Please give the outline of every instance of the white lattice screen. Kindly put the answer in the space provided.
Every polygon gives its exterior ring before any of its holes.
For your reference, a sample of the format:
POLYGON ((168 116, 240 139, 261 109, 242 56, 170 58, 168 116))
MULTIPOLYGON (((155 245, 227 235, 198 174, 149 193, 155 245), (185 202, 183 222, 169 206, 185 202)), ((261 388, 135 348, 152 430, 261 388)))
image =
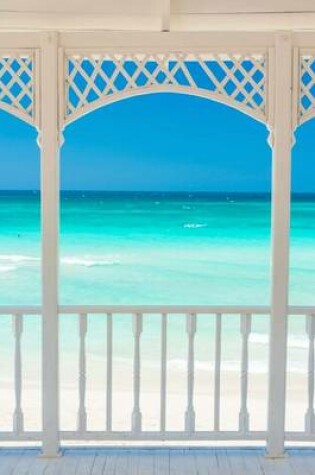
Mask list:
POLYGON ((301 54, 300 59, 300 74, 299 78, 298 119, 298 123, 301 123, 314 116, 315 116, 315 51, 311 54, 301 54))
POLYGON ((266 73, 266 54, 245 55, 237 54, 189 54, 185 53, 151 54, 78 54, 70 53, 65 56, 66 88, 66 101, 63 120, 69 122, 89 110, 95 109, 106 102, 110 102, 122 96, 130 95, 137 91, 152 90, 176 90, 180 91, 189 90, 198 95, 209 96, 230 104, 237 108, 241 109, 263 121, 266 121, 266 73))
POLYGON ((35 111, 34 102, 35 90, 34 81, 34 56, 32 52, 20 54, 16 53, 6 54, 0 52, 0 108, 8 111, 28 122, 35 123, 35 111))

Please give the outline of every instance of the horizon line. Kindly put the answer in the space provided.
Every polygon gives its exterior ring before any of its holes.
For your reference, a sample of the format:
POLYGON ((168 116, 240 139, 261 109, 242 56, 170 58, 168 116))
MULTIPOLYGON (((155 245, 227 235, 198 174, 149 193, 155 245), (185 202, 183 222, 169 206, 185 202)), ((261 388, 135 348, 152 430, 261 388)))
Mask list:
MULTIPOLYGON (((254 194, 257 195, 270 195, 273 193, 270 191, 256 191, 250 190, 234 191, 222 190, 224 191, 208 190, 200 190, 196 191, 192 190, 111 190, 97 189, 93 190, 89 189, 60 189, 60 193, 113 193, 128 194, 132 193, 155 194, 155 193, 162 194, 197 194, 238 195, 254 194)), ((39 193, 42 191, 39 189, 0 189, 0 194, 3 193, 19 192, 20 193, 39 193)), ((315 195, 315 190, 313 191, 292 191, 291 194, 294 195, 315 195)))

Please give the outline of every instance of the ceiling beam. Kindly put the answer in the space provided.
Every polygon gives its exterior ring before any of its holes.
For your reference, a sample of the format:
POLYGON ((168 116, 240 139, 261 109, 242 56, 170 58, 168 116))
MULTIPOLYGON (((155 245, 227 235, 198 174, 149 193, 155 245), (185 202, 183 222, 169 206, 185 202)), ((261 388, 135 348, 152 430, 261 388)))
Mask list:
POLYGON ((171 0, 162 0, 162 26, 161 30, 164 32, 166 32, 170 31, 170 27, 171 7, 171 0))

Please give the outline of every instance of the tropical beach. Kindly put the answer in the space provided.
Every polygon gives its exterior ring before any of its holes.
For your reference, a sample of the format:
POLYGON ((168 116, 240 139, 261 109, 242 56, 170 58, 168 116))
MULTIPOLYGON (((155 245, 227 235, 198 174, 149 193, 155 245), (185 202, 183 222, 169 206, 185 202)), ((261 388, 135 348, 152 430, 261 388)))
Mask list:
POLYGON ((0 5, 0 447, 0 475, 271 475, 315 475, 315 180, 315 6, 313 0, 221 0, 146 0, 44 1, 1 0, 0 5))
MULTIPOLYGON (((61 305, 115 304, 142 305, 268 305, 270 288, 270 196, 266 194, 235 193, 97 192, 61 192, 61 305)), ((3 304, 38 304, 40 300, 40 261, 39 194, 35 192, 0 192, 1 253, 0 258, 1 300, 3 304)), ((298 195, 293 197, 292 212, 292 242, 290 303, 310 305, 314 302, 312 263, 315 251, 315 199, 313 195, 298 195)), ((129 430, 132 404, 133 343, 131 315, 119 315, 114 318, 113 333, 114 358, 113 363, 113 430, 129 430)), ((96 315, 88 317, 87 358, 87 388, 88 426, 90 430, 103 430, 105 425, 106 381, 106 315, 96 315)), ((195 402, 197 430, 209 430, 213 425, 214 383, 215 315, 200 315, 197 322, 195 365, 195 402)), ((224 316, 222 337, 221 430, 237 430, 240 399, 241 345, 239 316, 224 316)), ((184 315, 170 315, 168 329, 167 418, 169 430, 182 429, 184 424, 187 353, 187 340, 184 315)), ((160 354, 160 315, 147 315, 144 319, 142 342, 141 401, 144 429, 157 431, 159 422, 160 354)), ((249 346, 250 360, 249 373, 251 430, 266 430, 269 316, 254 315, 249 346)), ((61 426, 62 430, 74 430, 77 422, 78 394, 78 316, 60 315, 61 426)), ((301 430, 304 423, 306 382, 305 363, 308 345, 304 319, 293 316, 290 320, 288 346, 289 356, 287 425, 291 430, 301 430)), ((40 375, 41 355, 40 319, 30 315, 24 322, 23 400, 25 424, 30 431, 40 428, 39 407, 41 403, 40 375)), ((1 334, 0 427, 7 430, 12 424, 13 399, 7 396, 14 390, 11 377, 13 336, 11 318, 3 317, 1 334)))

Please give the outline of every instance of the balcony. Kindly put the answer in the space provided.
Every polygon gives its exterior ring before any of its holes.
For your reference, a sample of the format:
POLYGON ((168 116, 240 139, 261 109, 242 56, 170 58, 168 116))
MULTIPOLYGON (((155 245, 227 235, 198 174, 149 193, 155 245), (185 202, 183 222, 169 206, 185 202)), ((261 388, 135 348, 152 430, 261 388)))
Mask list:
MULTIPOLYGON (((63 306, 59 308, 60 320, 71 320, 77 330, 77 353, 70 356, 76 361, 77 373, 72 383, 65 381, 58 383, 60 411, 70 426, 76 418, 75 428, 64 429, 62 420, 59 435, 61 443, 75 442, 164 441, 176 443, 191 441, 260 441, 264 443, 268 437, 267 406, 261 405, 265 394, 262 388, 253 388, 251 371, 257 362, 251 362, 257 350, 257 342, 251 342, 252 325, 262 319, 269 327, 270 309, 266 307, 158 306, 63 306), (148 404, 148 396, 142 389, 142 369, 148 374, 148 356, 142 355, 142 341, 146 334, 146 324, 154 320, 154 325, 149 328, 151 335, 146 344, 156 348, 154 366, 155 383, 150 398, 156 397, 154 410, 148 404), (99 357, 97 372, 88 373, 87 362, 94 347, 86 348, 91 323, 98 318, 105 350, 99 357), (170 367, 174 362, 174 351, 170 357, 171 348, 168 328, 176 317, 176 332, 182 335, 186 363, 184 368, 170 374, 170 367), (200 372, 196 367, 198 328, 205 322, 209 322, 209 361, 202 362, 209 365, 200 372), (124 327, 130 327, 129 342, 124 333, 124 346, 130 346, 132 355, 132 367, 122 371, 127 362, 121 362, 122 352, 114 349, 119 337, 113 330, 117 319, 124 320, 124 327), (230 342, 226 335, 237 328, 239 337, 239 350, 233 353, 236 366, 230 374, 226 369, 226 351, 230 342), (87 380, 103 380, 104 390, 100 395, 101 403, 94 407, 92 403, 86 404, 89 390, 87 380), (195 394, 196 373, 209 379, 208 389, 202 386, 204 394, 195 394), (186 389, 182 398, 178 398, 178 390, 168 391, 173 378, 179 378, 186 389), (259 411, 252 415, 248 406, 253 407, 253 403, 259 405, 259 411), (89 428, 89 422, 98 422, 99 430, 89 428), (127 378, 122 387, 116 380, 122 377, 127 378), (225 395, 222 381, 222 373, 225 373, 225 395), (66 383, 67 394, 62 392, 66 383), (130 403, 130 413, 125 411, 130 403), (239 400, 239 407, 232 402, 239 400), (229 413, 227 418, 225 411, 228 407, 229 413), (184 403, 182 414, 179 408, 184 403), (112 384, 115 376, 116 385, 112 384), (229 327, 230 320, 234 326, 229 327)), ((295 393, 296 412, 302 414, 302 421, 295 416, 294 424, 302 430, 291 430, 292 415, 288 414, 285 438, 288 442, 312 442, 315 433, 314 400, 314 369, 315 307, 290 307, 288 319, 302 320, 305 325, 304 351, 306 364, 301 372, 305 379, 300 379, 299 399, 295 393)), ((12 431, 0 431, 0 439, 4 441, 41 441, 44 435, 43 430, 34 430, 33 418, 23 410, 23 324, 31 315, 42 319, 40 307, 0 307, 4 327, 4 318, 12 318, 14 349, 14 371, 12 375, 15 404, 11 420, 12 431), (29 421, 27 430, 24 423, 25 417, 29 421)), ((58 355, 61 370, 70 354, 58 355)), ((266 365, 265 387, 270 383, 270 376, 266 365)), ((267 333, 267 354, 270 344, 267 333)), ((42 389, 42 380, 36 383, 42 389)), ((287 373, 290 378, 290 364, 287 373)), ((286 404, 286 398, 281 404, 286 404)))
POLYGON ((81 473, 188 473, 286 473, 315 473, 315 458, 313 449, 298 449, 299 444, 311 444, 315 442, 314 371, 315 307, 288 307, 290 232, 291 154, 295 129, 315 117, 315 61, 314 8, 298 5, 282 12, 270 7, 253 11, 244 1, 239 11, 216 7, 198 9, 190 2, 161 2, 162 7, 152 11, 140 0, 134 15, 130 15, 130 4, 122 17, 123 3, 95 10, 92 18, 84 8, 77 24, 75 2, 61 11, 24 9, 18 1, 15 14, 5 6, 2 10, 8 23, 0 22, 0 108, 36 128, 41 152, 41 273, 42 293, 40 306, 0 307, 1 330, 11 342, 11 368, 6 383, 13 391, 7 391, 1 404, 0 439, 4 446, 0 453, 0 473, 81 473), (59 268, 60 155, 64 128, 84 115, 128 97, 162 92, 185 93, 216 101, 238 110, 267 126, 272 153, 272 209, 271 298, 267 307, 251 306, 174 306, 60 305, 59 268), (253 390, 252 369, 255 362, 253 348, 253 325, 264 323, 266 361, 263 384, 253 390), (303 366, 292 393, 290 357, 291 324, 293 320, 305 326, 303 341, 303 366), (36 319, 38 340, 36 368, 30 365, 30 351, 25 351, 25 329, 30 318, 36 319), (175 319, 179 320, 175 330, 181 338, 185 364, 176 369, 181 386, 174 388, 174 344, 169 331, 175 319), (130 367, 120 360, 121 354, 116 347, 117 337, 116 322, 123 319, 130 332, 124 350, 131 350, 130 367), (102 349, 96 373, 91 361, 94 357, 88 336, 97 319, 102 349), (225 352, 231 351, 224 329, 226 325, 238 340, 238 351, 233 353, 234 372, 227 372, 225 352), (69 360, 62 350, 65 320, 74 329, 75 343, 69 360), (223 22, 229 30, 213 31, 213 22, 227 14, 223 22), (65 381, 62 368, 72 361, 72 381, 65 381), (155 348, 153 366, 148 364, 146 348, 151 344, 155 348), (156 331, 147 339, 147 322, 154 319, 156 331), (98 384, 97 400, 91 400, 90 383, 98 384), (25 378, 25 367, 36 374, 31 385, 25 378), (194 19, 198 24, 193 32, 184 26, 194 19), (199 352, 206 347, 201 372, 199 352), (6 328, 7 324, 14 326, 10 337, 6 328), (207 382, 200 391, 200 378, 207 382), (103 445, 98 450, 86 446, 103 445), (182 31, 169 31, 173 25, 182 31), (260 448, 241 448, 245 444, 260 448), (287 448, 288 458, 282 458, 287 448))

